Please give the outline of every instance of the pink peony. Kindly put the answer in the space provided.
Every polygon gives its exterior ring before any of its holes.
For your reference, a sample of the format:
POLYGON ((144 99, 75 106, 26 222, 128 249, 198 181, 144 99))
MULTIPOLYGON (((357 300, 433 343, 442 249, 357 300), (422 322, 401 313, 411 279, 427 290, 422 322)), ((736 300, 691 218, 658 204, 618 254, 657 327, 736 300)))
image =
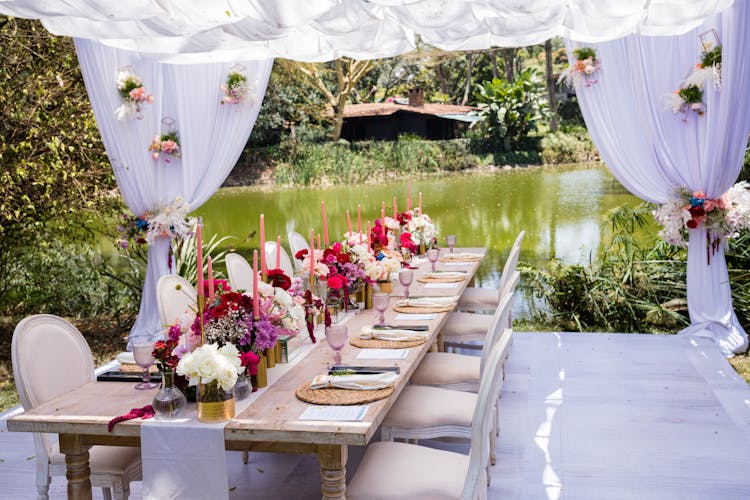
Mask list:
POLYGON ((129 94, 130 98, 135 101, 143 100, 147 98, 147 96, 144 88, 143 87, 139 87, 131 90, 129 94))
POLYGON ((168 154, 172 154, 178 147, 178 146, 175 142, 170 140, 166 140, 161 142, 161 150, 168 154))

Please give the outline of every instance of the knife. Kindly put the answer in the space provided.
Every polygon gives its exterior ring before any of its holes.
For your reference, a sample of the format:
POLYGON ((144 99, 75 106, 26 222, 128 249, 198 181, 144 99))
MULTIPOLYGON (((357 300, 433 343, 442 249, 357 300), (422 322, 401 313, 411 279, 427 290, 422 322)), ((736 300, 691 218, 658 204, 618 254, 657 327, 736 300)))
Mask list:
POLYGON ((377 374, 391 372, 400 373, 400 368, 397 366, 375 367, 352 366, 340 365, 333 365, 328 370, 328 375, 332 374, 334 372, 353 372, 359 374, 377 374))
POLYGON ((380 330, 398 330, 421 331, 429 331, 429 325, 399 325, 381 324, 377 324, 372 326, 373 329, 380 330))

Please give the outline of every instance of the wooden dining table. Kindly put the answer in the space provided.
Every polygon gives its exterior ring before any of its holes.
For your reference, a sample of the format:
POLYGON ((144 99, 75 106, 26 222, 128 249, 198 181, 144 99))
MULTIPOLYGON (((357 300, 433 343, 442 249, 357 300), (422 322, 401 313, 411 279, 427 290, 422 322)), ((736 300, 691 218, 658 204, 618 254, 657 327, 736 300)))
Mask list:
MULTIPOLYGON (((344 365, 399 366, 400 373, 391 396, 368 404, 368 410, 362 420, 352 422, 299 420, 300 416, 310 405, 294 397, 296 389, 328 369, 333 362, 333 351, 322 341, 275 383, 262 390, 263 394, 227 423, 224 429, 225 446, 227 450, 275 452, 316 455, 320 467, 322 499, 344 499, 346 495, 346 467, 349 445, 367 445, 427 352, 438 344, 439 333, 449 313, 437 313, 432 320, 395 320, 393 306, 402 292, 401 286, 396 284, 385 322, 403 324, 425 324, 429 326, 429 338, 424 344, 409 348, 406 358, 398 360, 363 360, 356 357, 361 350, 349 344, 341 352, 344 365)), ((9 431, 55 433, 59 435, 60 452, 65 454, 68 481, 67 492, 70 499, 91 499, 91 490, 88 449, 95 445, 139 446, 141 419, 119 423, 108 433, 107 424, 114 417, 151 403, 155 391, 134 391, 132 383, 114 382, 92 382, 28 411, 10 418, 7 423, 9 431)), ((431 269, 425 258, 414 272, 414 281, 410 288, 411 296, 443 296, 460 295, 473 277, 480 262, 472 262, 465 266, 448 266, 444 263, 437 263, 437 270, 466 272, 467 277, 454 288, 427 288, 416 280, 431 269)), ((364 309, 347 321, 350 339, 359 334, 362 327, 377 323, 377 312, 364 309)), ((480 248, 462 248, 455 251, 485 252, 480 248)), ((194 405, 188 404, 188 411, 194 411, 194 405)))

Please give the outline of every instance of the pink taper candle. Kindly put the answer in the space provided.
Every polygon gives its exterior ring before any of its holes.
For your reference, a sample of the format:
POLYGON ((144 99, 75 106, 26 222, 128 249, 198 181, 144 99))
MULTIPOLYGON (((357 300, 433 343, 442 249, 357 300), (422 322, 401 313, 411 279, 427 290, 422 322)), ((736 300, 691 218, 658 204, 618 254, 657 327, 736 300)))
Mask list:
POLYGON ((347 224, 349 235, 350 238, 353 234, 352 230, 352 226, 349 212, 347 209, 346 214, 347 224))
POLYGON ((208 295, 209 303, 213 303, 215 299, 215 294, 213 277, 212 260, 210 254, 207 258, 207 269, 208 291, 208 295))
POLYGON ((325 201, 322 201, 321 204, 322 215, 323 229, 324 241, 327 248, 329 244, 329 237, 327 221, 325 205, 325 201))
POLYGON ((411 210, 412 203, 411 194, 411 184, 412 183, 408 182, 407 193, 407 211, 411 210))
POLYGON ((253 254, 253 307, 254 317, 257 319, 259 316, 259 302, 258 279, 258 251, 254 249, 253 254))
POLYGON ((321 240, 321 236, 319 232, 317 235, 317 249, 321 251, 322 251, 321 240))
POLYGON ((264 214, 260 214, 260 253, 261 271, 264 278, 267 274, 267 265, 265 255, 265 240, 266 242, 265 233, 265 225, 264 214))
POLYGON ((197 291, 199 296, 204 296, 203 269, 203 260, 202 237, 202 222, 200 219, 196 228, 196 253, 197 275, 197 291))
POLYGON ((381 224, 381 235, 384 236, 386 231, 385 226, 385 202, 382 202, 381 211, 381 220, 380 218, 381 224))
POLYGON ((281 246, 281 239, 280 235, 277 235, 277 239, 276 244, 277 242, 276 249, 276 263, 275 268, 278 269, 280 268, 280 264, 281 246))
POLYGON ((419 208, 420 214, 422 211, 422 192, 419 192, 419 208))
POLYGON ((357 224, 358 232, 361 233, 362 231, 362 227, 361 208, 361 204, 358 204, 358 211, 357 224))
POLYGON ((309 254, 310 260, 310 278, 312 279, 314 275, 314 267, 315 263, 314 252, 315 247, 314 236, 314 229, 311 229, 310 234, 310 250, 309 254))
POLYGON ((369 220, 367 222, 367 230, 368 244, 371 248, 372 247, 372 243, 370 240, 371 224, 369 220))
POLYGON ((394 219, 397 218, 398 213, 397 206, 397 199, 395 195, 393 198, 393 217, 394 219))

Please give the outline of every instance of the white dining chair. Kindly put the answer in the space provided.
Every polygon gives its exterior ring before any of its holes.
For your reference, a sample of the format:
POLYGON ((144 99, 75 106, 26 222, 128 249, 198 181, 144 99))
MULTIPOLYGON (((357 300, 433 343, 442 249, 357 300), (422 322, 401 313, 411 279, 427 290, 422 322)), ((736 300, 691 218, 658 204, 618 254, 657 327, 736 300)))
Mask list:
MULTIPOLYGON (((94 363, 90 348, 81 334, 75 327, 63 319, 53 315, 41 314, 27 317, 16 326, 11 343, 12 364, 16 387, 23 409, 29 410, 95 380, 94 363)), ((94 446, 88 451, 92 486, 102 488, 104 499, 128 499, 131 482, 141 480, 140 449, 135 447, 105 446, 94 446)), ((47 499, 51 477, 66 477, 65 455, 59 452, 58 442, 52 443, 48 434, 34 433, 34 442, 36 457, 36 486, 38 499, 47 499)))
POLYGON ((495 310, 499 301, 500 295, 508 279, 516 269, 522 242, 525 236, 525 231, 523 229, 517 237, 512 246, 502 272, 498 288, 467 287, 462 294, 457 304, 456 309, 460 311, 480 311, 495 310))
POLYGON ((302 272, 302 262, 298 259, 295 258, 296 253, 304 249, 310 250, 310 246, 308 241, 300 234, 293 231, 288 233, 288 241, 291 253, 291 257, 294 263, 294 267, 297 272, 302 272))
MULTIPOLYGON (((443 337, 444 345, 453 349, 458 348, 481 349, 481 345, 475 342, 483 342, 485 336, 492 321, 492 316, 487 314, 472 312, 456 311, 449 314, 444 325, 441 330, 443 337)), ((516 272, 516 268, 520 247, 514 246, 504 266, 500 283, 501 290, 507 286, 508 281, 516 272)), ((512 328, 512 312, 507 319, 507 327, 512 328)), ((473 290, 491 290, 494 295, 495 289, 474 288, 473 290)), ((481 308, 487 308, 490 304, 484 304, 481 308)), ((495 312, 499 304, 499 300, 494 308, 495 312)))
POLYGON ((225 256, 225 261, 230 287, 235 291, 244 291, 250 295, 254 295, 253 280, 253 269, 244 257, 236 253, 227 253, 225 256))
POLYGON ((197 298, 197 291, 190 282, 178 275, 165 275, 160 277, 157 283, 157 305, 162 326, 167 328, 184 315, 188 311, 195 310, 197 298))
POLYGON ((283 246, 280 248, 279 257, 280 262, 277 264, 276 260, 277 246, 277 242, 273 241, 267 241, 265 244, 265 256, 267 264, 267 268, 270 269, 280 268, 290 279, 294 274, 294 268, 289 256, 283 246))
POLYGON ((498 343, 491 351, 488 361, 488 369, 480 387, 472 416, 470 451, 468 455, 406 443, 383 441, 370 444, 359 466, 347 487, 346 496, 348 500, 405 500, 410 499, 453 500, 483 500, 487 498, 488 477, 485 465, 488 461, 490 450, 489 438, 492 426, 493 404, 497 399, 502 379, 497 375, 504 355, 503 345, 498 343))

